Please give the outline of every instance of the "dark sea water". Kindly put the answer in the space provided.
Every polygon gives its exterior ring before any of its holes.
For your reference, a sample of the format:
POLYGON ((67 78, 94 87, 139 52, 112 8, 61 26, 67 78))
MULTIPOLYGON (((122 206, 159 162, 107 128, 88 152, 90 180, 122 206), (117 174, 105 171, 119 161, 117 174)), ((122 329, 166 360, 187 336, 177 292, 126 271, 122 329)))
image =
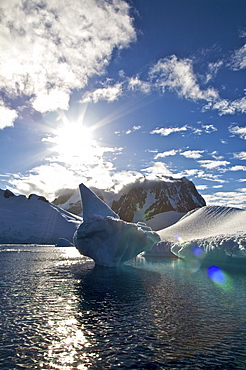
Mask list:
POLYGON ((161 369, 246 369, 246 273, 242 271, 221 271, 213 276, 209 274, 206 267, 195 272, 182 260, 152 261, 139 258, 118 269, 94 267, 94 263, 90 259, 80 256, 75 248, 57 248, 53 246, 36 246, 17 245, 0 247, 0 369, 161 369))

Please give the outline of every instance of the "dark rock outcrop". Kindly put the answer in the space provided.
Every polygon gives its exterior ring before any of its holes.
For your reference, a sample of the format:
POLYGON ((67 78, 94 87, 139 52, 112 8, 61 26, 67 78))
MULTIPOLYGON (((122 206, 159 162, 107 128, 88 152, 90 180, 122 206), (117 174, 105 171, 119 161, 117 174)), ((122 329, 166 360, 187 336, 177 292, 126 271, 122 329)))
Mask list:
POLYGON ((165 179, 156 181, 148 180, 140 181, 136 183, 124 194, 117 200, 113 201, 111 208, 125 221, 132 222, 137 211, 142 211, 143 219, 147 221, 157 214, 169 211, 186 212, 206 205, 205 201, 197 191, 193 183, 186 178, 176 179, 170 177, 165 179))
POLYGON ((15 197, 15 193, 14 195, 10 190, 6 189, 4 192, 4 197, 6 198, 15 197))

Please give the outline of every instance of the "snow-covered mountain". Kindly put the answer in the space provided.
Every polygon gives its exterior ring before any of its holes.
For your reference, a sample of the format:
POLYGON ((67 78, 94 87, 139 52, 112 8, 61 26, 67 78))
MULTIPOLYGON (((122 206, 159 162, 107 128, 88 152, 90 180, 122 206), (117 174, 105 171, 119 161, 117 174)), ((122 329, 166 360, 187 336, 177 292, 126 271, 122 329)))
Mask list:
POLYGON ((19 243, 42 244, 56 244, 60 238, 65 238, 72 241, 74 233, 81 221, 81 217, 73 215, 62 209, 50 203, 43 197, 32 194, 28 198, 23 195, 16 196, 8 190, 0 190, 0 243, 4 244, 19 243))
MULTIPOLYGON (((65 238, 72 242, 74 233, 82 219, 80 216, 82 211, 79 191, 64 189, 61 195, 52 203, 48 202, 44 197, 32 194, 28 198, 23 195, 16 196, 9 190, 0 190, 0 243, 25 243, 48 244, 56 244, 60 238, 65 238)), ((132 184, 123 187, 120 192, 107 191, 91 188, 95 193, 119 215, 121 219, 130 222, 136 222, 143 221, 154 230, 159 230, 169 226, 176 222, 187 212, 191 210, 205 205, 204 199, 198 194, 193 183, 185 178, 177 180, 168 177, 152 180, 144 178, 132 184)))
MULTIPOLYGON (((193 183, 186 178, 177 179, 162 176, 161 178, 151 179, 144 177, 134 183, 124 186, 118 193, 91 188, 101 198, 124 220, 130 222, 136 222, 143 221, 149 223, 157 215, 168 212, 172 212, 172 219, 178 220, 183 214, 189 211, 206 205, 205 201, 197 191, 193 183), (179 214, 174 217, 175 212, 179 214)), ((54 204, 72 213, 81 215, 82 209, 79 191, 65 189, 62 194, 53 201, 54 204)))
POLYGON ((154 216, 166 212, 175 211, 180 213, 184 213, 199 207, 205 206, 206 205, 205 201, 197 191, 193 183, 184 177, 180 179, 174 179, 171 177, 167 177, 164 179, 152 181, 146 179, 143 181, 138 181, 126 191, 125 190, 118 200, 114 200, 111 207, 121 218, 129 222, 142 221, 148 221, 154 216))

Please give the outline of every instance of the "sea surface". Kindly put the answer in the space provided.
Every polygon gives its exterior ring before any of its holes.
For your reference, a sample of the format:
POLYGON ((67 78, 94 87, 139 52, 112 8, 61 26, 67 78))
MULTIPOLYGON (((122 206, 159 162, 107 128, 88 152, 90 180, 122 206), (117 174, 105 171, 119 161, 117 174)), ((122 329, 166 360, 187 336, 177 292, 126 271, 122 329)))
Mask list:
POLYGON ((138 257, 120 268, 109 268, 95 267, 93 261, 80 255, 74 247, 60 248, 52 246, 24 245, 0 245, 0 369, 80 369, 229 369, 246 369, 246 273, 242 271, 219 270, 215 267, 196 270, 183 261, 175 259, 163 260, 147 260, 142 257, 138 257))

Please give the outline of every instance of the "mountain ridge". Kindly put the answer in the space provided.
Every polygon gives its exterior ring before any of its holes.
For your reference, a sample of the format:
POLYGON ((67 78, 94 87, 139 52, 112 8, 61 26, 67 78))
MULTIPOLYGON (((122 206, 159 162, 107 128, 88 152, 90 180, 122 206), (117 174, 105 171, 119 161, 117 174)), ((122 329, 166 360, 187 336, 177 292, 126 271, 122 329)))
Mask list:
MULTIPOLYGON (((122 220, 130 222, 147 221, 160 213, 174 211, 181 213, 189 212, 191 210, 205 206, 206 202, 198 192, 193 182, 184 177, 180 179, 176 179, 164 176, 153 179, 149 179, 144 176, 136 182, 124 186, 117 194, 109 191, 105 191, 95 188, 91 188, 101 199, 111 207, 113 211, 119 215, 122 220)), ((68 189, 64 189, 64 193, 54 200, 52 203, 68 211, 77 215, 82 215, 82 207, 79 192, 68 189)))

